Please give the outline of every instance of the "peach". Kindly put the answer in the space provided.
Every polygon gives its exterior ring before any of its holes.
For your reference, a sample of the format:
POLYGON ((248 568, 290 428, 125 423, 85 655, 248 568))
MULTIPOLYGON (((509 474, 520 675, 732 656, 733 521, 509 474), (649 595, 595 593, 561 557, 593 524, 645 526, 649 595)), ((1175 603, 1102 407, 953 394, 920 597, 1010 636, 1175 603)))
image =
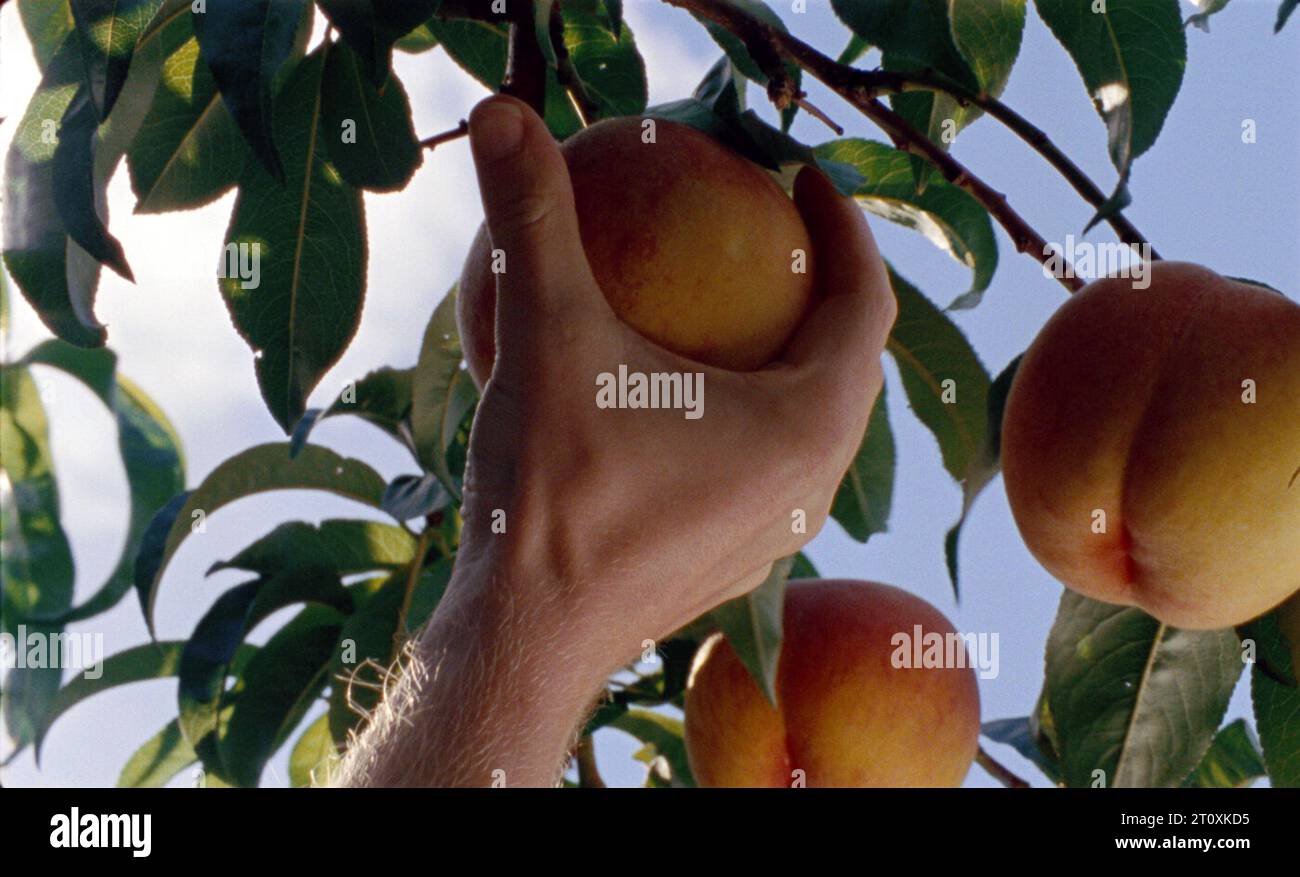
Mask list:
POLYGON ((789 787, 801 780, 807 786, 860 787, 940 787, 961 785, 976 754, 980 724, 978 687, 967 653, 947 619, 926 601, 892 586, 861 581, 807 580, 788 584, 784 606, 784 635, 776 679, 777 708, 773 709, 724 637, 717 633, 702 645, 693 666, 685 701, 685 738, 692 771, 701 786, 789 787), (944 667, 913 659, 919 652, 918 629, 924 642, 933 634, 950 645, 944 667))
POLYGON ((1011 509, 1026 546, 1051 574, 1074 591, 1108 603, 1138 606, 1166 624, 1189 629, 1218 629, 1259 617, 1300 587, 1300 306, 1279 294, 1188 263, 1156 262, 1150 266, 1149 289, 1122 278, 1099 279, 1078 292, 1051 317, 1026 353, 1009 393, 1002 428, 1002 467, 1011 509))
MULTIPOLYGON (((696 361, 733 370, 754 370, 773 361, 801 321, 812 298, 812 253, 808 232, 792 200, 766 171, 699 131, 675 122, 654 119, 654 142, 643 142, 643 118, 623 117, 596 123, 561 145, 572 179, 583 245, 596 280, 616 315, 655 343, 696 361)), ((495 286, 488 233, 481 227, 467 257, 459 287, 458 316, 462 345, 471 374, 481 389, 489 376, 495 356, 495 286)))

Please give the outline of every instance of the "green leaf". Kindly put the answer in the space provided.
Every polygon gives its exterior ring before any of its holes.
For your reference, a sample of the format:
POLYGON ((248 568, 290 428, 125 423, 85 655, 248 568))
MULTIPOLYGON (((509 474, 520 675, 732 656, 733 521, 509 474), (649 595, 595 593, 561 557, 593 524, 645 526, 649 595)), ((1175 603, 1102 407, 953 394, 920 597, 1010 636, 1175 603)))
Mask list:
POLYGON ((413 536, 401 527, 367 520, 331 519, 322 522, 319 526, 300 521, 285 522, 228 560, 214 564, 207 573, 230 569, 241 569, 266 577, 280 575, 295 569, 325 568, 341 576, 399 568, 409 563, 414 554, 416 542, 413 536))
POLYGON ((1166 626, 1139 609, 1096 602, 1066 590, 1047 642, 1044 694, 1053 722, 1053 740, 1060 757, 1063 780, 1068 787, 1176 787, 1195 769, 1210 746, 1243 667, 1234 631, 1183 631, 1166 626))
POLYGON ((1300 686, 1286 684, 1278 679, 1294 679, 1299 669, 1292 658, 1291 649, 1296 644, 1289 644, 1279 624, 1279 610, 1274 610, 1255 622, 1252 631, 1257 651, 1251 674, 1251 689, 1256 723, 1271 785, 1276 788, 1300 788, 1300 686), (1268 672, 1270 665, 1276 673, 1268 672))
POLYGON ((395 519, 403 522, 424 517, 429 514, 444 509, 451 501, 451 497, 436 476, 429 473, 421 475, 403 475, 396 478, 389 484, 385 492, 382 505, 383 509, 395 519))
POLYGON ((57 210, 69 237, 99 263, 105 264, 125 279, 135 281, 120 244, 108 231, 98 209, 95 173, 95 150, 99 120, 86 87, 81 87, 75 95, 60 123, 58 144, 53 155, 53 196, 57 210))
POLYGON ((157 788, 163 786, 183 770, 196 762, 199 758, 180 732, 179 719, 173 719, 138 749, 130 758, 120 774, 117 786, 121 788, 157 788))
MULTIPOLYGON (((750 54, 743 41, 728 30, 715 22, 699 19, 715 41, 724 51, 741 74, 760 85, 767 86, 770 79, 750 54)), ((779 16, 763 0, 731 0, 731 4, 781 32, 789 32, 779 16)), ((801 89, 801 68, 787 60, 784 65, 787 77, 797 91, 801 89)), ((782 114, 783 130, 788 130, 798 108, 793 105, 782 114)))
POLYGON ((384 579, 373 580, 352 590, 359 607, 346 621, 338 638, 338 647, 330 654, 328 675, 331 685, 328 725, 332 739, 339 745, 347 744, 349 732, 378 705, 380 692, 375 688, 384 684, 386 674, 396 656, 396 649, 405 636, 399 636, 408 575, 404 569, 384 579))
POLYGON ((162 0, 70 0, 69 6, 77 32, 90 96, 98 121, 106 120, 125 83, 134 48, 140 36, 159 8, 162 0))
POLYGON ((920 193, 915 190, 909 154, 877 142, 858 139, 842 139, 821 144, 814 150, 820 159, 849 165, 859 173, 861 182, 853 193, 860 204, 872 213, 919 232, 929 241, 972 270, 972 286, 949 306, 953 309, 965 309, 978 304, 994 275, 998 261, 997 243, 989 214, 981 204, 965 191, 945 181, 931 181, 920 193))
POLYGON ((282 608, 304 602, 314 611, 311 617, 325 617, 338 628, 352 607, 351 598, 333 571, 319 567, 311 569, 291 569, 282 574, 237 585, 220 596, 198 622, 182 653, 178 675, 179 725, 186 739, 199 755, 205 766, 231 782, 242 783, 237 766, 225 763, 219 752, 222 725, 234 704, 226 697, 224 681, 230 673, 229 666, 247 636, 261 621, 282 608))
MULTIPOLYGON (((402 45, 400 39, 419 26, 427 35, 430 31, 423 25, 438 9, 441 0, 317 0, 317 4, 328 19, 359 58, 368 81, 377 89, 386 84, 391 68, 391 55, 394 44, 410 52, 409 43, 402 45)), ((422 48, 431 48, 435 41, 422 48)))
MULTIPOLYGON (((83 673, 74 678, 58 692, 43 719, 36 746, 38 757, 43 740, 57 719, 73 707, 89 697, 123 685, 175 676, 179 671, 182 652, 187 643, 183 641, 160 641, 133 647, 104 659, 97 675, 93 678, 83 673)), ((255 646, 245 645, 238 649, 230 663, 230 673, 237 675, 257 650, 255 646)))
POLYGON ((1188 17, 1183 23, 1184 28, 1194 26, 1207 33, 1210 31, 1209 22, 1210 17, 1224 9, 1228 4, 1229 0, 1202 0, 1198 12, 1188 17))
POLYGON ((830 514, 854 540, 866 543, 872 534, 886 531, 893 493, 895 466, 895 444, 888 420, 885 389, 883 385, 872 410, 868 427, 861 444, 835 495, 830 514))
POLYGON ((40 70, 43 74, 70 31, 75 27, 68 0, 17 0, 17 8, 40 70))
POLYGON ((326 671, 342 630, 341 616, 324 606, 308 606, 265 644, 249 662, 238 680, 232 712, 218 743, 220 762, 225 772, 237 786, 255 787, 268 760, 293 732, 326 684, 326 671))
POLYGON ((145 539, 136 563, 135 580, 149 629, 153 632, 153 607, 159 583, 169 561, 186 537, 212 514, 231 502, 266 491, 296 489, 323 490, 379 508, 385 486, 384 480, 368 465, 317 446, 307 446, 295 459, 289 456, 287 443, 269 443, 250 448, 228 459, 215 468, 198 487, 159 512, 151 524, 156 539, 145 539))
POLYGON ((426 328, 412 382, 412 428, 418 458, 426 470, 436 475, 451 495, 459 502, 461 487, 448 466, 447 451, 454 441, 463 420, 477 401, 477 392, 469 375, 460 365, 462 354, 456 326, 456 290, 454 286, 435 310, 426 328))
POLYGON ((585 724, 580 736, 589 736, 599 729, 607 726, 617 718, 627 713, 629 708, 625 703, 609 700, 604 700, 596 708, 585 724))
POLYGON ((7 281, 5 272, 0 267, 0 365, 6 364, 8 360, 7 356, 11 315, 7 281))
POLYGON ((183 15, 160 35, 166 57, 161 73, 161 81, 139 131, 127 152, 127 164, 133 191, 137 199, 136 212, 147 214, 200 207, 220 197, 237 182, 250 151, 224 104, 208 65, 202 62, 197 39, 193 35, 188 15, 183 15))
MULTIPOLYGON (((311 7, 303 0, 212 0, 203 11, 192 11, 192 27, 202 54, 232 118, 257 157, 277 181, 286 182, 285 166, 273 136, 273 99, 275 82, 283 66, 293 53, 299 30, 311 7)), ((278 135, 285 141, 302 136, 300 130, 278 135)), ((285 94, 281 102, 296 102, 302 96, 285 94)), ((285 159, 292 165, 292 156, 285 159)))
POLYGON ((259 163, 248 163, 226 236, 225 275, 218 283, 237 329, 254 352, 258 381, 269 411, 287 435, 304 412, 306 397, 346 348, 357 328, 364 296, 367 261, 364 208, 360 192, 345 181, 329 163, 320 118, 322 76, 326 44, 300 63, 280 95, 275 122, 287 169, 284 185, 277 183, 259 163), (236 252, 243 267, 246 252, 258 268, 252 271, 231 270, 236 252))
MULTIPOLYGON (((968 86, 976 86, 973 74, 954 43, 949 23, 948 0, 832 0, 832 7, 839 18, 856 34, 868 44, 916 66, 928 67, 968 86)), ((959 4, 963 0, 951 0, 959 4)))
POLYGON ((411 400, 411 387, 414 368, 396 369, 385 367, 373 371, 357 382, 349 384, 331 406, 323 411, 316 409, 309 410, 295 427, 291 440, 291 454, 296 456, 305 444, 312 430, 322 419, 343 414, 355 415, 379 428, 415 453, 410 424, 411 400))
POLYGON ((1025 0, 950 0, 948 9, 951 33, 955 47, 967 64, 982 92, 995 97, 1001 94, 1008 80, 1021 45, 1025 21, 1025 0))
POLYGON ((1093 4, 1074 0, 1034 0, 1039 14, 1074 60, 1092 100, 1107 126, 1109 155, 1115 167, 1119 170, 1122 188, 1132 161, 1148 150, 1155 141, 1181 84, 1186 60, 1186 43, 1177 0, 1110 0, 1102 11, 1093 12, 1093 4))
POLYGON ((1266 775, 1264 763, 1258 745, 1244 719, 1238 719, 1219 730, 1210 748, 1195 771, 1183 783, 1183 787, 1212 788, 1241 788, 1250 786, 1254 781, 1266 775))
POLYGON ((804 553, 800 552, 794 556, 793 564, 789 574, 789 580, 815 578, 819 578, 820 575, 816 568, 808 557, 804 553))
MULTIPOLYGON (((979 83, 955 43, 949 15, 950 2, 943 0, 833 0, 834 11, 850 29, 868 43, 881 49, 883 69, 904 71, 930 70, 969 90, 978 90, 979 83)), ((891 97, 894 109, 915 127, 946 150, 954 134, 978 115, 978 108, 960 106, 955 100, 942 93, 910 92, 891 97)), ((924 183, 932 174, 930 166, 918 157, 907 161, 918 189, 925 189, 924 183)), ((990 5, 999 0, 969 0, 990 5)))
MULTIPOLYGON (((61 213, 55 191, 55 157, 60 138, 59 124, 71 104, 85 73, 75 31, 69 31, 56 54, 50 58, 40 83, 14 133, 5 165, 4 214, 4 260, 18 286, 45 325, 62 339, 86 348, 103 345, 106 332, 94 315, 94 299, 99 277, 99 263, 71 238, 61 213)), ((119 106, 107 124, 100 127, 97 141, 93 146, 94 204, 101 205, 116 164, 133 138, 156 89, 162 56, 156 31, 137 45, 119 106)))
POLYGON ((145 531, 155 512, 184 487, 184 466, 179 437, 167 417, 146 394, 126 378, 116 373, 116 355, 106 349, 82 349, 54 339, 33 348, 24 358, 25 363, 56 368, 79 380, 98 397, 115 417, 118 435, 118 451, 126 473, 130 502, 127 535, 117 563, 107 580, 82 603, 47 621, 64 624, 94 616, 116 605, 131 590, 135 558, 145 531))
POLYGON ((837 58, 836 63, 850 66, 857 62, 871 47, 869 43, 855 33, 851 37, 849 42, 841 52, 837 58))
POLYGON ((442 556, 422 570, 413 590, 405 621, 405 634, 408 638, 415 636, 430 618, 443 596, 450 579, 454 566, 455 556, 442 556))
POLYGON ((534 37, 537 45, 548 66, 555 67, 558 62, 557 54, 550 36, 550 23, 551 13, 554 6, 554 0, 532 0, 531 4, 534 18, 534 37))
POLYGON ((795 560, 792 556, 774 563, 766 580, 749 593, 729 601, 714 609, 710 615, 769 702, 775 707, 777 703, 776 679, 783 635, 782 625, 785 588, 795 560))
POLYGON ((950 528, 945 537, 945 559, 955 597, 960 595, 958 568, 960 534, 976 498, 1000 471, 1000 441, 1001 427, 1007 396, 1023 353, 1014 359, 993 381, 987 395, 987 415, 984 437, 980 449, 962 483, 963 497, 961 513, 956 523, 950 528))
POLYGON ((507 30, 501 25, 484 21, 464 19, 441 20, 433 17, 426 24, 438 42, 453 60, 482 84, 494 91, 498 90, 504 78, 508 58, 507 30))
POLYGON ((1060 766, 1055 759, 1045 752, 1034 733, 1029 717, 1020 717, 985 722, 981 727, 981 734, 991 740, 1011 746, 1020 754, 1032 762, 1054 783, 1060 783, 1060 766))
POLYGON ((913 411, 934 435, 939 445, 945 469, 959 482, 963 481, 976 463, 986 434, 987 400, 990 381, 974 350, 959 329, 935 306, 890 267, 890 277, 898 302, 898 316, 886 347, 898 365, 904 388, 913 411))
POLYGON ((624 23, 620 29, 610 30, 597 14, 565 4, 563 8, 564 18, 564 41, 572 64, 587 92, 601 106, 601 117, 637 115, 645 110, 647 99, 647 83, 644 63, 634 41, 632 33, 624 23))
POLYGON ((625 732, 651 747, 668 761, 674 782, 687 787, 695 787, 695 781, 689 765, 684 740, 684 728, 682 722, 674 718, 648 710, 632 709, 612 720, 608 726, 625 732))
POLYGON ((1280 32, 1285 25, 1290 16, 1300 4, 1300 0, 1282 0, 1279 6, 1276 22, 1274 28, 1274 34, 1280 32))
POLYGON ((364 76, 356 54, 344 44, 332 46, 326 60, 322 90, 323 136, 328 147, 330 159, 341 176, 351 185, 375 191, 396 191, 405 187, 423 160, 422 149, 414 131, 408 97, 398 77, 391 77, 381 92, 364 76))
MULTIPOLYGON (((45 412, 34 380, 24 366, 7 366, 0 370, 0 448, 5 449, 0 460, 0 632, 15 639, 16 649, 26 649, 23 639, 18 639, 19 627, 26 625, 28 636, 51 637, 61 633, 61 625, 30 620, 58 615, 71 605, 75 574, 72 554, 60 522, 59 494, 50 451, 45 412)), ((16 750, 39 739, 39 729, 61 684, 61 667, 0 667, 3 696, 0 700, 5 725, 16 750)))
POLYGON ((290 785, 295 788, 307 788, 316 784, 323 785, 330 762, 337 756, 338 752, 329 731, 328 714, 322 714, 319 718, 312 722, 299 737, 291 752, 289 764, 289 773, 290 785))
POLYGON ((623 4, 622 0, 603 0, 603 4, 606 11, 609 29, 613 34, 618 35, 622 33, 623 17, 623 4))
POLYGON ((105 338, 105 329, 94 316, 93 303, 98 280, 98 264, 70 239, 54 197, 54 155, 59 141, 58 128, 77 91, 83 65, 74 38, 67 39, 46 64, 44 76, 16 128, 5 162, 4 219, 4 258, 14 280, 45 325, 59 337, 83 347, 101 346, 105 338))
POLYGON ((46 416, 37 386, 28 369, 20 364, 0 368, 0 443, 5 451, 0 466, 4 476, 0 496, 4 503, 2 551, 0 555, 6 611, 4 628, 12 634, 17 619, 51 616, 69 606, 73 593, 74 567, 68 543, 60 524, 60 499, 50 448, 46 416))

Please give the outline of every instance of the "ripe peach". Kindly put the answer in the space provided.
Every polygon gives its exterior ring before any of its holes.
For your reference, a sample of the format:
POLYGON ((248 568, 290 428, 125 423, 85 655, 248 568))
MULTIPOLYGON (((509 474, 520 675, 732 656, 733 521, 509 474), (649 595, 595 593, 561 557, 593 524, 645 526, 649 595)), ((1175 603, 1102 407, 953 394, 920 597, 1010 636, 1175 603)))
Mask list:
POLYGON ((892 586, 860 581, 808 580, 789 584, 784 605, 784 636, 776 683, 778 709, 773 709, 725 639, 716 634, 701 647, 692 670, 685 701, 685 736, 691 768, 702 786, 790 787, 801 776, 807 786, 866 787, 936 787, 961 785, 975 755, 980 727, 978 687, 965 651, 947 619, 928 602, 892 586), (957 646, 961 664, 909 666, 897 658, 912 657, 919 626, 923 642, 930 633, 957 646))
MULTIPOLYGON (((615 313, 644 336, 668 349, 706 364, 737 370, 753 370, 773 361, 803 318, 812 296, 812 253, 808 233, 793 202, 767 172, 701 132, 676 122, 654 120, 654 143, 643 142, 643 118, 624 117, 600 122, 576 134, 562 145, 573 184, 582 240, 593 274, 615 313)), ((459 288, 458 315, 463 350, 472 376, 481 388, 487 380, 495 357, 495 284, 488 233, 481 227, 468 253, 459 288)))
POLYGON ((1028 350, 1011 387, 1002 424, 1002 468, 1011 508, 1026 546, 1053 576, 1079 593, 1105 602, 1138 606, 1167 624, 1188 629, 1216 629, 1238 624, 1262 614, 1300 588, 1300 372, 1300 306, 1271 290, 1226 278, 1192 263, 1152 263, 1149 288, 1139 290, 1130 279, 1109 278, 1090 283, 1055 312, 1028 350))

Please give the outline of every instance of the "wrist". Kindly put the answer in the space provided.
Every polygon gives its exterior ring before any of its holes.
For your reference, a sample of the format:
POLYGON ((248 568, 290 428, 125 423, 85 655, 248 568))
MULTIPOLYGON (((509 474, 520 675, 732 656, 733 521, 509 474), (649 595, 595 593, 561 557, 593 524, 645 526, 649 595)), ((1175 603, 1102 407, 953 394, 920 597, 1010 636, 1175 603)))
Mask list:
POLYGON ((514 644, 514 653, 526 661, 546 666, 556 679, 595 695, 610 675, 629 661, 639 647, 636 642, 621 643, 617 633, 582 600, 590 587, 576 581, 557 555, 540 542, 529 546, 500 535, 463 541, 444 599, 448 619, 457 618, 462 629, 467 625, 494 632, 514 644))

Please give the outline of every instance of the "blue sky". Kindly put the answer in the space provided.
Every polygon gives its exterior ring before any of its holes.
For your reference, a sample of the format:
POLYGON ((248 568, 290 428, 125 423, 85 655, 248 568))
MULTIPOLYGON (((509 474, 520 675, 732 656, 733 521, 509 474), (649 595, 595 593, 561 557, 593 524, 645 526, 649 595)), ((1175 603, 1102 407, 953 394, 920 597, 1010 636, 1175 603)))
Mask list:
MULTIPOLYGON (((1300 149, 1300 23, 1273 36, 1276 0, 1237 0, 1211 21, 1212 32, 1188 31, 1188 68, 1179 97, 1154 148, 1135 165, 1129 214, 1167 258, 1201 262, 1224 274, 1260 279, 1296 297, 1300 262, 1300 178, 1294 172, 1300 149), (1257 123, 1257 143, 1241 143, 1244 119, 1257 123)), ((125 171, 109 187, 112 224, 138 277, 134 287, 105 271, 97 307, 122 366, 170 414, 184 442, 191 485, 231 454, 256 443, 282 439, 258 395, 248 350, 235 334, 218 293, 213 271, 234 195, 192 213, 136 217, 125 171)), ((891 420, 899 452, 890 530, 861 546, 830 523, 807 551, 824 575, 879 580, 906 588, 936 604, 964 631, 1000 635, 1000 675, 980 683, 984 719, 1023 715, 1033 706, 1042 680, 1043 646, 1062 589, 1027 553, 1016 532, 999 480, 982 495, 963 533, 961 605, 953 599, 942 557, 942 536, 960 509, 960 491, 943 471, 934 439, 909 412, 893 364, 886 361, 891 420)), ((312 397, 324 404, 347 382, 382 364, 412 365, 428 313, 455 280, 481 211, 465 141, 438 148, 402 194, 365 196, 370 232, 370 277, 365 311, 356 341, 312 397)), ((105 450, 113 442, 112 421, 87 390, 50 376, 53 449, 83 597, 110 571, 124 536, 125 480, 105 450)), ((131 752, 175 714, 175 683, 160 681, 123 688, 83 703, 54 726, 38 771, 28 752, 3 772, 6 785, 112 785, 131 752)), ((212 516, 207 533, 189 539, 170 567, 157 603, 160 638, 184 638, 212 599, 240 579, 231 571, 204 578, 204 570, 285 520, 368 516, 362 507, 317 494, 289 493, 252 498, 212 516)), ((1051 135, 1104 190, 1114 184, 1103 129, 1071 61, 1030 7, 1024 47, 1003 99, 1051 135)), ((960 134, 952 151, 1008 199, 1051 242, 1079 235, 1092 212, 1038 156, 994 122, 985 118, 960 134)), ((954 317, 993 374, 1023 350, 1066 294, 1027 257, 1015 254, 999 230, 1000 267, 981 307, 954 317)), ((652 103, 685 97, 720 53, 686 13, 649 0, 625 0, 626 14, 647 63, 652 103)), ((438 51, 396 59, 423 137, 453 127, 485 92, 438 51)), ((969 272, 914 233, 872 218, 881 249, 903 275, 941 305, 968 288, 969 272)), ((14 3, 0 9, 0 117, 20 116, 37 79, 14 3)), ((340 417, 319 426, 312 439, 369 462, 388 478, 409 470, 405 455, 372 427, 340 417)), ((794 33, 831 55, 848 39, 824 0, 809 0, 805 14, 790 14, 783 0, 776 3, 794 33)), ((131 599, 77 629, 102 633, 109 654, 143 642, 147 637, 137 604, 131 599)), ((597 735, 600 767, 610 785, 639 785, 645 768, 629 757, 640 745, 618 731, 597 735)), ((810 98, 856 137, 886 139, 852 109, 813 84, 810 98)), ((48 336, 29 308, 16 298, 11 357, 48 336)), ((1043 779, 1017 754, 994 744, 994 755, 1037 785, 1043 779)), ((834 136, 822 124, 802 116, 793 133, 811 144, 834 136)), ((266 784, 286 784, 286 755, 279 756, 263 778, 266 784)), ((1250 714, 1244 686, 1235 696, 1229 717, 1250 714)), ((252 638, 263 642, 285 615, 267 621, 252 638)), ((992 785, 981 769, 972 767, 968 785, 992 785)), ((0 126, 0 146, 6 149, 13 125, 0 126)), ((1103 226, 1087 239, 1110 240, 1103 226)))

